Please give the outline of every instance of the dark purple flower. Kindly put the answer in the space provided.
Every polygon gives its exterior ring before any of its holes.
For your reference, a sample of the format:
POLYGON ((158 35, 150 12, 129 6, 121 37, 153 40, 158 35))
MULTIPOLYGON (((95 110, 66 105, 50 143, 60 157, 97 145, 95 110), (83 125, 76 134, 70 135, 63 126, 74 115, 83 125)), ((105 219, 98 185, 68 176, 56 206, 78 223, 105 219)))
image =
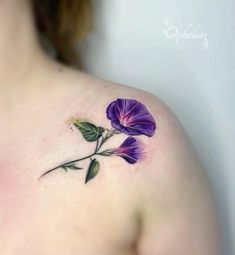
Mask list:
POLYGON ((153 136, 156 128, 156 124, 154 119, 152 115, 148 111, 146 107, 141 103, 136 100, 132 99, 117 99, 110 104, 106 110, 107 116, 111 121, 112 126, 116 129, 128 135, 141 135, 143 134, 150 137, 153 136))
POLYGON ((134 164, 140 159, 141 155, 141 148, 138 142, 135 138, 131 137, 129 137, 118 147, 120 148, 114 149, 112 151, 112 155, 116 155, 121 157, 129 163, 132 164, 134 164))

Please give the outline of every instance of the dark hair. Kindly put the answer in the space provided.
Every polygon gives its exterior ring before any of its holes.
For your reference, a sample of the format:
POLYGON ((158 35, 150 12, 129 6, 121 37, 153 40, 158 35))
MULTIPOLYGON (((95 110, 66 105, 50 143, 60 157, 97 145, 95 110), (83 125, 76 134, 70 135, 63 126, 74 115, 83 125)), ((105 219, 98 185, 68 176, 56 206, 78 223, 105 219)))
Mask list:
POLYGON ((56 52, 56 56, 58 60, 64 63, 69 64, 73 63, 76 58, 75 56, 74 47, 76 42, 83 37, 84 37, 91 27, 91 5, 90 0, 33 0, 33 5, 35 16, 37 26, 39 31, 52 45, 56 52))

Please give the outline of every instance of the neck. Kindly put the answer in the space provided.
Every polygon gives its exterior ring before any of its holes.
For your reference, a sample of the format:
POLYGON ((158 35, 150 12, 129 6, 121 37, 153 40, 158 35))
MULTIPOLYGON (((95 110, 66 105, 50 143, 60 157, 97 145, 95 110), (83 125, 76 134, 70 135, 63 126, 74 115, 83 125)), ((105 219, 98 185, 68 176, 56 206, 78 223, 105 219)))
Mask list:
POLYGON ((33 20, 32 7, 31 9, 30 0, 0 0, 0 74, 0 93, 7 89, 14 87, 21 87, 20 82, 22 84, 31 77, 34 70, 41 60, 43 55, 39 45, 36 31, 33 20))
POLYGON ((52 76, 50 71, 54 66, 55 62, 51 60, 43 51, 40 46, 36 29, 34 24, 32 8, 30 4, 30 0, 0 0, 0 81, 0 116, 10 116, 11 113, 14 114, 20 106, 27 105, 26 109, 30 104, 32 99, 38 98, 44 94, 45 92, 44 84, 48 83, 48 78, 52 76))

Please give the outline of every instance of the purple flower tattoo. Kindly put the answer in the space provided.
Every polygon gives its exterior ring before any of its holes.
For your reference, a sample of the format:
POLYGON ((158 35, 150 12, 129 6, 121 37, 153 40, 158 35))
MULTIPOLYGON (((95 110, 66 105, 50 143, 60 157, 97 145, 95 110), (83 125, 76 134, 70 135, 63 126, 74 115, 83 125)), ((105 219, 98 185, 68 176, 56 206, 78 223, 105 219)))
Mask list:
POLYGON ((154 119, 152 115, 150 114, 145 106, 136 100, 132 99, 118 99, 112 102, 108 107, 106 112, 108 117, 111 121, 112 126, 119 131, 131 136, 142 135, 142 134, 151 137, 154 133, 156 128, 156 124, 154 119))
POLYGON ((109 129, 97 126, 89 122, 83 122, 77 119, 73 121, 72 125, 74 125, 80 132, 84 139, 88 142, 94 142, 96 143, 94 152, 87 156, 61 164, 45 172, 40 177, 40 179, 50 173, 58 169, 62 169, 67 172, 69 170, 81 170, 82 168, 77 165, 80 161, 91 159, 86 172, 85 184, 97 175, 100 169, 100 163, 96 158, 99 156, 118 156, 122 158, 130 164, 135 164, 141 159, 142 151, 139 140, 138 140, 132 136, 136 136, 145 135, 151 138, 154 134, 156 129, 156 123, 153 117, 146 108, 146 106, 134 99, 117 99, 110 103, 106 110, 107 117, 111 122, 112 128, 109 129), (113 136, 122 133, 128 135, 128 138, 119 146, 113 149, 101 150, 103 145, 113 136))
POLYGON ((128 137, 119 147, 119 148, 113 150, 113 154, 121 157, 129 163, 131 164, 135 164, 140 158, 142 153, 141 148, 138 142, 135 138, 131 137, 128 137))
POLYGON ((138 141, 133 137, 129 137, 117 148, 113 149, 109 149, 102 152, 100 153, 104 156, 110 156, 114 155, 122 157, 122 158, 130 164, 134 164, 141 158, 142 150, 142 149, 138 141))

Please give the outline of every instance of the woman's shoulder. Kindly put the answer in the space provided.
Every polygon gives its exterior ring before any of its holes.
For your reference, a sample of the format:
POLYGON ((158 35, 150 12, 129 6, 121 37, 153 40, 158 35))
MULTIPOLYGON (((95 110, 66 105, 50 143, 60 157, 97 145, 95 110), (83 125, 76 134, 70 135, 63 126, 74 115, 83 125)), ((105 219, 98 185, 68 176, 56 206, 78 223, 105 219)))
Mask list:
MULTIPOLYGON (((68 110, 71 110, 71 114, 75 113, 77 108, 78 115, 84 115, 84 118, 93 117, 99 121, 107 121, 107 107, 114 101, 118 100, 119 104, 128 103, 127 108, 138 104, 140 106, 131 110, 135 113, 146 114, 145 110, 151 114, 156 124, 156 129, 153 138, 148 140, 154 141, 158 146, 161 138, 161 146, 165 145, 177 140, 178 143, 183 143, 188 144, 190 142, 186 133, 179 119, 172 108, 165 102, 161 98, 146 91, 132 87, 131 85, 122 84, 96 77, 87 73, 63 66, 58 65, 58 75, 55 75, 57 80, 53 82, 55 90, 59 90, 59 94, 62 99, 61 104, 65 103, 68 110)), ((120 109, 124 111, 127 109, 120 109)))
MULTIPOLYGON (((102 124, 117 129, 126 135, 136 137, 142 141, 145 145, 145 158, 144 163, 149 168, 153 169, 153 171, 148 170, 142 172, 151 177, 161 174, 166 174, 170 173, 161 171, 166 167, 166 163, 179 168, 182 164, 186 163, 185 158, 189 163, 193 161, 196 165, 200 164, 192 144, 179 119, 169 105, 157 96, 145 91, 126 85, 98 78, 88 74, 74 70, 69 70, 67 79, 72 81, 66 83, 70 96, 71 104, 74 107, 73 112, 78 109, 76 117, 89 120, 93 123, 102 124), (155 168, 162 168, 162 169, 156 172, 155 168)), ((170 165, 168 167, 170 172, 170 165)))
POLYGON ((135 205, 139 208, 140 218, 145 227, 138 245, 140 251, 144 254, 152 254, 157 251, 172 252, 172 249, 180 250, 180 254, 191 247, 179 235, 171 229, 180 228, 184 236, 188 236, 190 242, 194 242, 195 248, 199 253, 217 254, 219 250, 218 231, 214 211, 213 199, 207 177, 200 159, 179 119, 171 108, 160 98, 147 92, 125 85, 103 80, 84 74, 89 84, 93 84, 95 98, 92 102, 91 107, 102 112, 104 117, 102 124, 110 125, 126 136, 126 140, 122 143, 116 153, 128 162, 137 164, 133 171, 129 170, 126 174, 121 174, 120 183, 125 183, 126 191, 131 197, 133 201, 137 201, 135 205), (194 237, 200 240, 201 233, 210 233, 210 240, 215 246, 204 244, 202 240, 196 242, 194 237), (176 246, 178 242, 183 243, 182 250, 176 246), (173 242, 170 247, 162 243, 173 242), (194 234, 190 236, 191 229, 195 229, 194 234), (159 229, 159 219, 162 223, 159 229), (162 245, 158 244, 159 239, 162 245))
POLYGON ((59 80, 62 81, 62 91, 65 91, 65 98, 70 100, 72 105, 79 110, 79 114, 84 114, 84 118, 89 118, 89 115, 102 122, 109 121, 107 112, 111 102, 117 109, 112 108, 112 110, 120 113, 127 113, 129 110, 129 119, 139 120, 136 124, 141 126, 141 122, 148 126, 148 121, 149 113, 155 122, 155 127, 154 134, 150 137, 147 135, 149 142, 151 141, 157 146, 164 147, 171 143, 175 143, 176 142, 182 145, 191 146, 189 139, 179 119, 171 107, 159 97, 141 89, 135 88, 130 85, 122 84, 112 81, 99 78, 89 74, 69 68, 64 69, 60 68, 61 78, 64 74, 64 78, 59 80), (145 117, 147 116, 147 120, 138 116, 141 115, 145 117))
POLYGON ((122 144, 119 153, 127 161, 136 163, 135 171, 123 176, 126 180, 121 182, 125 183, 129 182, 126 192, 131 194, 132 201, 137 201, 135 205, 139 208, 139 219, 145 227, 137 245, 140 254, 153 254, 159 251, 167 253, 177 250, 181 253, 189 253, 192 247, 188 243, 193 243, 196 252, 210 254, 220 254, 220 242, 217 222, 210 185, 202 163, 184 128, 174 112, 162 99, 147 92, 124 85, 98 79, 91 76, 87 76, 91 83, 95 83, 98 93, 102 98, 102 109, 115 128, 129 136, 128 140, 122 144), (139 157, 138 145, 133 141, 139 139, 143 155, 139 157), (210 233, 206 235, 201 238, 202 233, 210 233), (178 247, 177 243, 182 243, 182 247, 178 247), (179 236, 179 231, 184 234, 179 236), (207 244, 202 240, 208 240, 207 244), (124 150, 126 155, 121 154, 124 150), (186 235, 188 242, 184 239, 186 235))
MULTIPOLYGON (((72 95, 78 95, 82 100, 83 96, 85 97, 91 97, 91 99, 96 98, 96 102, 92 101, 98 106, 106 101, 107 103, 112 100, 116 98, 121 98, 134 99, 138 100, 142 103, 146 104, 150 108, 160 117, 169 118, 177 122, 177 118, 173 110, 169 106, 169 105, 157 96, 150 93, 144 90, 136 88, 130 84, 122 84, 114 81, 103 79, 75 69, 64 67, 59 67, 58 69, 60 74, 59 75, 62 87, 72 95)), ((89 100, 86 102, 89 103, 89 100)))

